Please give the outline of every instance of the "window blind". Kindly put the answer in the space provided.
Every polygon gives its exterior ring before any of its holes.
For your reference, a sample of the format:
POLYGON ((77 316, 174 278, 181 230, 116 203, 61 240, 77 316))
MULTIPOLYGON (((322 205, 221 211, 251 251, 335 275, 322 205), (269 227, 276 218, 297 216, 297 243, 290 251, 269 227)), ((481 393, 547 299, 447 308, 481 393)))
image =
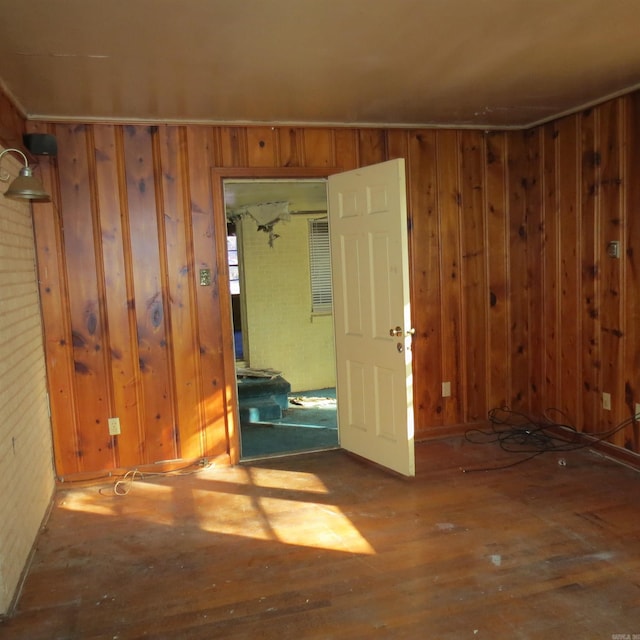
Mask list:
POLYGON ((331 265, 328 219, 309 220, 309 237, 310 259, 311 285, 312 313, 324 313, 331 312, 332 306, 331 265))

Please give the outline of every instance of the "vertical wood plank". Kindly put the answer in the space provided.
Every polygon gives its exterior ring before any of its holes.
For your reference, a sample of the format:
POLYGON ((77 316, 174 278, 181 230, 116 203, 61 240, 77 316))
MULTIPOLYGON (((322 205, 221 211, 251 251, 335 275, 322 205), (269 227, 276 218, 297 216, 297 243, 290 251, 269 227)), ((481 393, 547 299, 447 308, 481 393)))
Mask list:
POLYGON ((105 277, 105 311, 109 329, 110 374, 113 397, 110 415, 120 419, 121 435, 114 437, 118 455, 117 466, 130 467, 140 463, 143 446, 143 435, 140 411, 142 407, 139 384, 138 356, 131 274, 125 259, 129 246, 128 227, 124 226, 121 214, 121 203, 124 198, 121 159, 121 142, 113 125, 94 125, 93 132, 95 163, 95 180, 98 209, 100 213, 102 255, 105 277))
POLYGON ((509 269, 511 276, 511 342, 510 367, 512 372, 510 405, 514 410, 529 411, 529 354, 528 350, 529 338, 529 298, 527 268, 528 227, 526 202, 528 185, 527 160, 527 152, 524 132, 515 132, 509 136, 508 154, 509 227, 509 269))
POLYGON ((581 164, 581 232, 580 237, 581 283, 582 303, 581 307, 582 327, 582 403, 585 429, 589 431, 599 431, 597 425, 602 416, 601 381, 601 357, 599 292, 600 278, 599 271, 601 267, 596 244, 600 241, 599 219, 597 211, 599 190, 598 177, 601 160, 597 122, 598 112, 594 110, 588 110, 580 115, 581 138, 580 142, 581 164))
MULTIPOLYGON (((386 160, 404 158, 408 164, 409 156, 409 139, 411 138, 412 132, 402 129, 393 129, 386 132, 386 160)), ((409 207, 410 208, 410 201, 411 193, 408 189, 409 207)), ((409 179, 407 176, 407 187, 409 184, 409 179)))
POLYGON ((334 134, 335 146, 335 165, 345 171, 357 168, 359 164, 357 138, 357 130, 349 128, 350 129, 337 129, 334 134))
MULTIPOLYGON (((81 459, 76 455, 79 449, 76 399, 73 382, 74 374, 71 326, 69 315, 69 292, 66 277, 65 260, 57 166, 44 161, 39 168, 43 185, 46 191, 52 195, 52 203, 42 203, 38 205, 38 215, 33 216, 38 269, 38 276, 43 328, 56 471, 59 478, 82 471, 81 459)), ((40 123, 28 123, 27 132, 56 134, 56 129, 40 123)))
POLYGON ((561 275, 561 293, 560 302, 562 310, 560 329, 560 338, 561 388, 559 402, 559 407, 569 423, 577 429, 582 430, 583 424, 581 396, 582 392, 581 372, 582 368, 582 339, 580 277, 580 198, 579 178, 580 155, 578 151, 579 137, 579 122, 577 116, 561 120, 557 125, 557 140, 559 196, 560 215, 559 220, 560 230, 559 256, 561 275))
MULTIPOLYGON (((562 393, 560 348, 561 328, 561 290, 560 281, 561 277, 560 246, 560 218, 561 214, 558 179, 558 129, 554 123, 543 126, 543 146, 542 161, 544 233, 543 258, 542 263, 544 271, 543 281, 544 291, 541 316, 544 324, 544 376, 542 394, 547 408, 559 408, 562 393)), ((531 312, 536 312, 534 307, 531 312)))
POLYGON ((640 147, 637 143, 640 138, 640 92, 636 92, 624 99, 624 162, 625 208, 623 252, 623 290, 624 300, 622 306, 624 310, 625 346, 622 360, 625 400, 628 417, 636 416, 625 432, 625 446, 638 453, 640 452, 640 418, 635 413, 635 404, 640 402, 640 294, 640 217, 640 181, 636 177, 640 168, 640 147))
POLYGON ((495 133, 487 135, 485 153, 487 226, 486 241, 488 268, 488 294, 489 298, 488 321, 488 345, 489 371, 487 397, 488 409, 507 406, 511 397, 511 388, 509 312, 509 298, 510 294, 508 265, 509 259, 508 230, 509 226, 506 197, 507 146, 506 133, 495 133))
MULTIPOLYGON (((224 145, 224 141, 223 128, 217 127, 198 126, 194 129, 199 132, 205 139, 208 152, 208 161, 211 167, 223 167, 225 161, 223 149, 224 145)), ((191 169, 194 171, 203 172, 204 166, 197 169, 191 169)))
POLYGON ((124 130, 124 155, 126 171, 128 222, 131 239, 131 251, 130 260, 136 299, 137 336, 142 395, 144 404, 143 422, 145 441, 145 461, 158 461, 175 459, 178 455, 178 433, 176 427, 173 402, 173 384, 168 344, 167 309, 163 288, 164 280, 160 251, 162 245, 157 212, 155 162, 152 138, 157 135, 157 127, 127 126, 124 130))
POLYGON ((200 426, 204 421, 198 381, 196 303, 192 239, 193 232, 189 208, 188 189, 186 183, 186 142, 183 128, 173 127, 163 127, 159 129, 162 197, 166 235, 166 250, 168 285, 168 306, 171 322, 171 338, 172 360, 174 364, 174 381, 177 424, 179 432, 181 458, 194 459, 204 456, 204 440, 200 426))
POLYGON ((303 166, 303 140, 304 134, 302 128, 286 127, 280 127, 276 129, 276 133, 278 140, 278 147, 279 152, 278 161, 278 166, 285 167, 298 167, 303 166))
POLYGON ((466 412, 467 420, 474 422, 485 418, 487 409, 486 390, 488 367, 486 347, 488 302, 486 278, 485 221, 485 202, 483 165, 485 156, 483 134, 475 131, 465 131, 460 133, 461 169, 460 181, 462 205, 461 238, 461 273, 464 296, 462 319, 463 341, 466 346, 466 373, 464 381, 467 401, 466 412))
MULTIPOLYGON (((598 116, 600 159, 598 182, 599 205, 598 209, 600 234, 596 241, 596 250, 599 255, 601 284, 599 301, 600 311, 600 338, 601 354, 600 358, 601 390, 611 394, 612 406, 610 411, 603 410, 600 430, 613 428, 625 417, 623 376, 622 371, 622 343, 624 332, 620 302, 623 293, 621 279, 621 260, 609 257, 607 251, 608 243, 614 240, 622 243, 623 231, 621 157, 621 130, 622 118, 619 112, 621 102, 606 102, 598 108, 598 116)), ((613 443, 624 447, 624 432, 620 431, 614 438, 613 443)))
POLYGON ((360 166, 367 166, 382 162, 388 159, 387 146, 386 131, 382 129, 358 129, 358 144, 359 152, 358 154, 360 166))
POLYGON ((335 144, 332 130, 325 128, 304 129, 303 142, 303 150, 304 166, 309 167, 332 167, 336 165, 335 156, 335 144))
POLYGON ((544 236, 544 219, 542 211, 543 196, 541 190, 542 183, 541 144, 543 130, 539 128, 527 132, 525 139, 527 149, 526 202, 526 210, 528 245, 527 250, 527 287, 529 292, 527 324, 529 328, 528 336, 529 370, 528 390, 529 396, 528 402, 529 412, 535 415, 541 415, 545 409, 545 398, 543 393, 544 377, 545 330, 543 325, 545 321, 544 306, 545 295, 543 291, 544 281, 544 263, 543 258, 544 236))
POLYGON ((437 197, 438 193, 436 151, 436 135, 434 131, 412 131, 409 135, 409 143, 407 167, 407 177, 410 193, 411 224, 409 237, 411 254, 411 292, 413 324, 416 331, 413 341, 413 352, 415 377, 414 396, 416 437, 428 434, 427 426, 442 426, 444 413, 443 404, 452 398, 443 399, 441 395, 442 369, 442 345, 440 321, 441 309, 440 272, 440 235, 437 197))
POLYGON ((451 382, 451 396, 443 402, 443 424, 460 424, 464 422, 467 403, 464 381, 466 343, 464 342, 462 322, 461 239, 461 215, 462 197, 460 187, 459 167, 458 134, 454 131, 443 130, 436 133, 438 199, 440 239, 440 279, 441 301, 440 329, 442 348, 442 382, 451 382))
MULTIPOLYGON (((244 167, 248 165, 246 131, 246 127, 220 127, 219 132, 220 152, 221 156, 219 166, 228 167, 244 167)), ((203 167, 199 167, 198 173, 203 170, 203 167)), ((213 165, 209 162, 208 167, 213 165)))
POLYGON ((246 135, 247 149, 247 165, 253 167, 276 167, 279 156, 278 146, 279 142, 279 138, 274 127, 248 127, 246 135))
POLYGON ((94 227, 97 223, 91 193, 94 177, 90 176, 88 154, 87 127, 80 125, 59 126, 56 130, 57 141, 67 152, 57 159, 60 175, 60 194, 69 299, 69 310, 72 335, 74 370, 74 394, 76 398, 77 450, 81 471, 110 469, 114 466, 113 442, 108 432, 108 422, 110 403, 105 355, 108 338, 102 318, 102 302, 99 293, 97 256, 100 252, 96 245, 96 236, 94 227))
MULTIPOLYGON (((214 212, 213 207, 210 172, 204 173, 203 167, 211 168, 214 137, 212 129, 188 126, 186 133, 188 161, 188 186, 190 197, 193 251, 195 270, 193 277, 202 269, 210 269, 212 276, 212 286, 196 286, 196 308, 199 343, 198 347, 200 362, 200 394, 204 423, 202 427, 206 456, 219 456, 231 451, 233 457, 234 431, 236 427, 233 421, 233 401, 236 383, 235 371, 225 371, 224 351, 233 353, 233 342, 223 343, 223 322, 231 322, 230 310, 225 321, 221 307, 219 287, 221 278, 218 268, 217 246, 226 246, 226 238, 217 238, 214 215, 219 215, 224 227, 224 211, 214 212)), ((219 259, 226 262, 226 255, 219 259)))

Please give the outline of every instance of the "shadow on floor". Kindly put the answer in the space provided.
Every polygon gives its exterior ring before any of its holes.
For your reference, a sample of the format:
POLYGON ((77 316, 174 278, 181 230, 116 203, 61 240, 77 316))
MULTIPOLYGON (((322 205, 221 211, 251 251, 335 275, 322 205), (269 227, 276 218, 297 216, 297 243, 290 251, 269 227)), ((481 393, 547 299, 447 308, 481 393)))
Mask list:
POLYGON ((289 406, 281 419, 268 422, 256 422, 241 425, 241 458, 246 459, 316 450, 335 448, 339 446, 337 424, 336 397, 335 388, 289 393, 289 406))

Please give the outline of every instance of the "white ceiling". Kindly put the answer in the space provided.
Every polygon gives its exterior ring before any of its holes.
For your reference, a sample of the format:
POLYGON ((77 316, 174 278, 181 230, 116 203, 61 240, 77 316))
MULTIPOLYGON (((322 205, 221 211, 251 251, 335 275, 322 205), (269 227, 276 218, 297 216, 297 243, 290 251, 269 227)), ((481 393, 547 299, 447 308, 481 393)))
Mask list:
POLYGON ((640 0, 27 0, 0 0, 0 80, 29 118, 45 120, 244 123, 412 126, 445 126, 495 128, 530 126, 640 86, 640 0))

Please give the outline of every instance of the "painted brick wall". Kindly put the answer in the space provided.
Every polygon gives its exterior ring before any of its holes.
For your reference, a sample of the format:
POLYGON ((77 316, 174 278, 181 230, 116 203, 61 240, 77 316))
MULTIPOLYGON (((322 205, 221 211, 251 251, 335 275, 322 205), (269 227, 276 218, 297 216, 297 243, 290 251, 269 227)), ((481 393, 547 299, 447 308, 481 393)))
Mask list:
MULTIPOLYGON (((0 195, 0 614, 6 613, 16 592, 25 565, 51 500, 54 489, 54 474, 52 458, 52 441, 46 393, 46 377, 35 263, 35 254, 31 214, 29 204, 9 200, 0 195)), ((4 156, 1 169, 15 175, 20 164, 10 156, 4 156)), ((7 183, 1 183, 3 193, 7 183)))
POLYGON ((273 248, 269 247, 267 234, 257 231, 254 220, 243 220, 242 228, 243 259, 247 305, 249 348, 249 363, 252 367, 277 369, 291 383, 292 391, 304 391, 335 386, 335 354, 333 340, 333 320, 331 315, 311 316, 310 273, 308 239, 308 220, 316 216, 299 214, 292 216, 291 221, 279 223, 275 230, 279 237, 275 239, 273 248))

